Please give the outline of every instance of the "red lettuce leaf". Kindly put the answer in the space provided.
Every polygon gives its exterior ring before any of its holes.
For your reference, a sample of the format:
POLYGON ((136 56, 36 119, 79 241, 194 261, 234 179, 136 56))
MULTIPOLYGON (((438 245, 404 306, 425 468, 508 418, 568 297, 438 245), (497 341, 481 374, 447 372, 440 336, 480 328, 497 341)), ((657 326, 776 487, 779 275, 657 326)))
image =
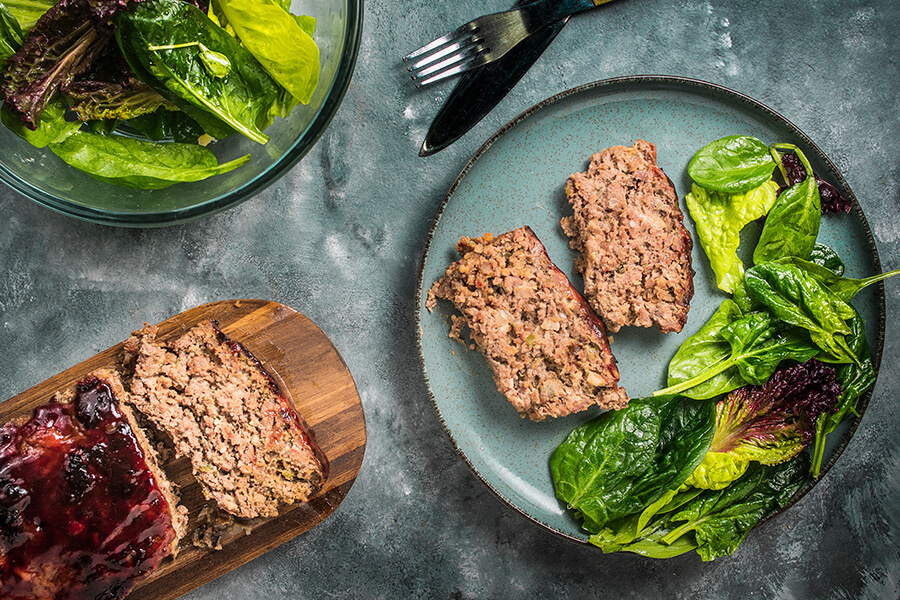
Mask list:
POLYGON ((5 106, 17 114, 30 129, 35 130, 38 117, 60 89, 73 81, 76 76, 88 70, 98 54, 112 37, 112 29, 95 27, 91 7, 87 0, 62 0, 40 18, 25 40, 22 46, 6 63, 0 88, 5 106))
MULTIPOLYGON (((821 201, 821 211, 823 214, 840 212, 849 213, 851 208, 850 202, 842 196, 836 188, 816 175, 816 180, 819 190, 821 201)), ((802 181, 806 178, 806 171, 798 156, 794 152, 789 152, 782 155, 782 165, 786 172, 789 186, 802 181)))
POLYGON ((717 404, 717 429, 711 452, 729 452, 749 446, 754 446, 754 454, 764 453, 770 448, 782 448, 786 445, 793 447, 789 454, 780 460, 786 460, 800 451, 814 439, 817 420, 821 414, 834 412, 841 390, 834 368, 813 359, 775 372, 763 386, 746 386, 734 391, 717 404))

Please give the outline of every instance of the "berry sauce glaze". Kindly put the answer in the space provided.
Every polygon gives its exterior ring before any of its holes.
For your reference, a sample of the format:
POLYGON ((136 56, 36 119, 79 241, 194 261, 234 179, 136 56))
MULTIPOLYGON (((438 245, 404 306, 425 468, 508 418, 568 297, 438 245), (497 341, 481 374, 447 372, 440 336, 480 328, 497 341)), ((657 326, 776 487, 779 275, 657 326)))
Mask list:
POLYGON ((111 600, 122 599, 138 580, 156 568, 169 551, 175 536, 169 507, 108 382, 92 377, 78 383, 75 398, 70 404, 55 400, 37 409, 29 422, 0 426, 0 599, 111 600))

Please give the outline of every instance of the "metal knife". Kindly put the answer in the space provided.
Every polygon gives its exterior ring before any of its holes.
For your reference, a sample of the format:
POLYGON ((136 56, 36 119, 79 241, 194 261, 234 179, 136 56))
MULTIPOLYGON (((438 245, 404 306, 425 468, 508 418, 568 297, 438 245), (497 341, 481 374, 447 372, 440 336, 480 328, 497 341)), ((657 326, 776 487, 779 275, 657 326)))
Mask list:
MULTIPOLYGON (((521 42, 501 58, 476 69, 463 73, 434 120, 426 136, 419 155, 423 157, 439 152, 461 137, 491 111, 525 74, 555 38, 568 21, 568 17, 543 28, 521 42)), ((534 0, 518 0, 513 8, 527 4, 534 0)))

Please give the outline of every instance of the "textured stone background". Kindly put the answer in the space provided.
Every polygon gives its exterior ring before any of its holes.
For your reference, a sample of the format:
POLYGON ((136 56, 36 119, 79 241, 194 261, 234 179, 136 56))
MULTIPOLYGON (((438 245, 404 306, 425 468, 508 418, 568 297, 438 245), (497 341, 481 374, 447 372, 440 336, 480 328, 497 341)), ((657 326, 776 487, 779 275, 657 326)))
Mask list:
POLYGON ((445 191, 470 156, 499 127, 530 106, 564 89, 609 77, 640 74, 687 76, 730 87, 763 102, 799 126, 833 159, 858 197, 871 225, 885 269, 900 267, 900 127, 898 123, 900 3, 893 0, 694 1, 624 0, 574 18, 530 72, 491 115, 447 151, 424 160, 416 156, 424 133, 452 85, 418 91, 402 77, 399 57, 434 36, 481 13, 508 8, 510 0, 368 0, 361 54, 350 90, 330 129, 302 162, 277 183, 244 205, 203 221, 157 230, 110 229, 61 217, 4 188, 0 189, 0 353, 0 398, 7 398, 119 341, 143 321, 156 322, 206 301, 245 297, 275 299, 303 311, 331 337, 354 375, 366 412, 369 437, 364 467, 348 498, 328 520, 302 536, 187 596, 190 600, 314 598, 655 598, 896 599, 900 594, 900 429, 896 410, 900 379, 900 281, 887 281, 887 334, 883 365, 873 399, 849 447, 825 479, 792 510, 753 532, 734 556, 705 565, 693 554, 662 562, 626 555, 605 555, 555 537, 515 514, 494 497, 456 455, 433 412, 418 364, 413 327, 415 279, 424 238, 445 191))

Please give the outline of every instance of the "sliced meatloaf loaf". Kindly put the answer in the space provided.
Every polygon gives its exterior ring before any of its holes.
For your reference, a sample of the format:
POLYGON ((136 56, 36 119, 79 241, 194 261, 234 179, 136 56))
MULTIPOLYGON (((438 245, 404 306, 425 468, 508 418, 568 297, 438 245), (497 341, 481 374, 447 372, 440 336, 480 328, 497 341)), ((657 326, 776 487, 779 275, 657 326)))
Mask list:
POLYGON ((275 516, 280 505, 306 501, 321 488, 326 477, 326 463, 287 397, 281 393, 275 381, 246 348, 225 336, 213 319, 195 326, 173 341, 157 341, 157 328, 149 325, 126 340, 126 364, 133 367, 130 402, 159 429, 172 438, 176 455, 190 457, 193 473, 207 497, 213 499, 221 509, 238 517, 275 516))
POLYGON ((126 396, 117 373, 98 370, 36 409, 32 417, 0 427, 0 597, 9 600, 104 598, 110 600, 122 599, 137 582, 156 569, 165 557, 173 554, 186 526, 186 510, 180 506, 172 488, 158 467, 156 456, 126 406, 119 401, 126 396))
POLYGON ((602 324, 560 270, 552 263, 540 241, 530 228, 524 227, 495 237, 488 235, 474 240, 464 236, 456 246, 462 256, 430 290, 427 305, 431 310, 439 297, 448 300, 462 313, 452 317, 451 336, 461 340, 464 327, 492 370, 497 386, 520 414, 536 421, 582 411, 595 404, 604 408, 620 408, 627 404, 626 392, 617 386, 619 375, 602 324))
POLYGON ((656 163, 656 147, 651 143, 640 139, 632 147, 616 146, 592 155, 587 172, 571 174, 566 183, 566 196, 575 213, 562 219, 562 228, 571 239, 570 246, 581 254, 576 260, 576 269, 584 276, 584 295, 610 331, 616 332, 626 325, 646 327, 657 325, 663 333, 680 331, 685 323, 693 290, 691 259, 692 239, 683 224, 683 217, 673 185, 656 163))

